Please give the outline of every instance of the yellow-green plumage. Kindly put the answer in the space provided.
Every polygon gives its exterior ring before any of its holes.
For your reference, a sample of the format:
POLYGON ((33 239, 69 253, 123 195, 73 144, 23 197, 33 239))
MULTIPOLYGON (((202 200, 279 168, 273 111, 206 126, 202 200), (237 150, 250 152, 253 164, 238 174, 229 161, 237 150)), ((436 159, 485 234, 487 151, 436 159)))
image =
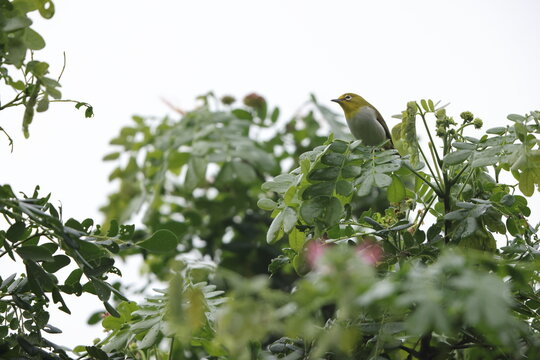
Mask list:
POLYGON ((356 94, 350 93, 345 93, 337 99, 331 100, 337 102, 343 109, 347 123, 351 132, 355 138, 362 140, 364 145, 373 146, 381 145, 387 140, 391 140, 384 146, 391 149, 393 146, 390 132, 382 116, 379 111, 362 97, 356 94))

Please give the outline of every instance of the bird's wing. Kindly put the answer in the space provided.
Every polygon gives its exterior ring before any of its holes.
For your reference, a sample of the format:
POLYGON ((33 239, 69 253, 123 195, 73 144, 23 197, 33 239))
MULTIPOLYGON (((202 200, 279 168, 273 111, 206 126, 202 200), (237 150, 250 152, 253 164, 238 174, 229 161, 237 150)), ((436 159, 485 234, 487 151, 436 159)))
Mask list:
POLYGON ((391 148, 393 148, 393 142, 392 138, 391 133, 387 125, 382 116, 378 110, 376 110, 376 117, 377 121, 381 124, 384 129, 387 139, 391 140, 390 141, 391 148))

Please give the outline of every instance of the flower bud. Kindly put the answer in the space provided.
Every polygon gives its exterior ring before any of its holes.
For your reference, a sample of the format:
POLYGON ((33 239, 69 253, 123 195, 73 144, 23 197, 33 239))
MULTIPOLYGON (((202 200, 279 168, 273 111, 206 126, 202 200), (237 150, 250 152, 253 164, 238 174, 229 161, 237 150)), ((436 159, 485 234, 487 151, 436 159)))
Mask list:
POLYGON ((473 122, 474 126, 476 129, 480 129, 483 125, 483 121, 479 118, 475 118, 473 122))
POLYGON ((464 120, 465 123, 471 122, 473 120, 474 116, 471 112, 467 111, 460 113, 460 117, 464 120))
POLYGON ((255 93, 251 93, 251 94, 246 95, 243 100, 244 104, 249 107, 256 109, 260 109, 264 107, 266 103, 266 100, 261 96, 255 93))
POLYGON ((225 105, 229 105, 233 104, 236 100, 233 96, 227 95, 226 95, 221 98, 221 102, 225 105))

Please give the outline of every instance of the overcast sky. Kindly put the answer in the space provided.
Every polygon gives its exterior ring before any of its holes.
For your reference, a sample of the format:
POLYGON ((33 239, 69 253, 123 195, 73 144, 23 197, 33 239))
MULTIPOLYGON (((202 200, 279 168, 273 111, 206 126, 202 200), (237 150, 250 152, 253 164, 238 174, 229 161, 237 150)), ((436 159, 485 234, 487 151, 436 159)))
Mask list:
MULTIPOLYGON (((119 0, 55 1, 56 15, 50 20, 36 19, 36 28, 46 40, 48 46, 35 54, 36 59, 50 62, 53 76, 62 68, 62 53, 67 52, 67 66, 61 82, 64 97, 89 102, 95 107, 95 118, 87 119, 70 104, 54 104, 47 113, 37 115, 30 129, 31 139, 23 140, 21 130, 22 109, 2 112, 0 125, 10 132, 15 141, 14 153, 10 153, 5 139, 0 136, 1 183, 10 183, 18 191, 30 192, 38 183, 45 192, 52 192, 54 201, 63 205, 65 217, 101 218, 97 210, 113 187, 106 182, 110 166, 102 163, 101 157, 111 150, 107 143, 134 114, 161 116, 173 113, 160 99, 166 99, 180 108, 192 109, 196 96, 211 90, 219 95, 232 94, 239 98, 252 90, 262 94, 272 104, 280 106, 287 117, 313 93, 329 106, 337 106, 328 100, 346 92, 358 92, 379 109, 391 128, 397 121, 390 116, 403 110, 407 101, 428 98, 450 102, 449 112, 457 117, 462 110, 469 110, 484 120, 486 127, 505 125, 507 113, 523 113, 540 108, 540 2, 533 0, 382 1, 252 0, 165 1, 119 0)), ((51 323, 68 330, 64 338, 55 337, 53 341, 70 345, 88 343, 101 333, 97 327, 89 332, 79 326, 90 310, 100 308, 97 300, 77 310, 78 301, 70 300, 75 316, 52 319, 51 323)), ((0 275, 4 276, 7 259, 1 258, 0 275)))

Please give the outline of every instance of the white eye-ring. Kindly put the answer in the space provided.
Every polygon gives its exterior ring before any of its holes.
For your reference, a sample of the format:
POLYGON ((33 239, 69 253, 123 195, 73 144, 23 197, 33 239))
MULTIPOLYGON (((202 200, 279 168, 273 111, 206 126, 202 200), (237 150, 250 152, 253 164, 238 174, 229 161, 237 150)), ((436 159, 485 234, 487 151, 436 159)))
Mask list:
POLYGON ((353 98, 349 95, 346 95, 345 98, 345 100, 349 101, 350 100, 353 98))

